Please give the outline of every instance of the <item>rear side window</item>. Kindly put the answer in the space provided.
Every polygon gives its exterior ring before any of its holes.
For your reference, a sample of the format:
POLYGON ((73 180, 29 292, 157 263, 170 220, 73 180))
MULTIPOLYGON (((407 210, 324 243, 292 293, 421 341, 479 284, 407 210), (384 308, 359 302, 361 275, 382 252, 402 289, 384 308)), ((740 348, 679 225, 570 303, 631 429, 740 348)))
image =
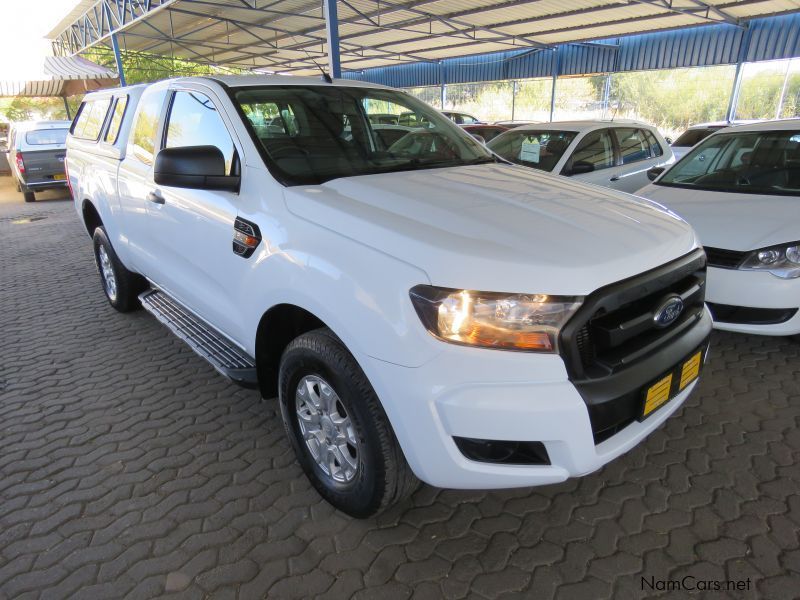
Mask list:
POLYGON ((80 108, 77 116, 71 130, 72 135, 76 138, 95 141, 99 138, 100 133, 111 103, 111 98, 104 98, 92 100, 84 101, 80 108))
POLYGON ((615 132, 618 140, 622 164, 629 164, 650 158, 650 147, 642 130, 630 128, 615 128, 615 132))
POLYGON ((645 135, 648 142, 650 146, 651 157, 659 157, 663 155, 663 150, 660 144, 654 134, 650 131, 645 130, 645 135))
POLYGON ((128 100, 128 96, 126 95, 117 99, 114 106, 112 114, 111 121, 104 137, 104 141, 113 145, 117 140, 120 128, 126 109, 128 100))
POLYGON ((26 133, 25 140, 28 145, 65 145, 68 132, 68 129, 64 128, 65 129, 48 129, 32 130, 26 133))
POLYGON ((156 137, 158 130, 159 120, 166 95, 166 89, 149 93, 145 92, 142 97, 133 125, 131 140, 133 154, 138 160, 147 165, 152 165, 156 146, 156 137))

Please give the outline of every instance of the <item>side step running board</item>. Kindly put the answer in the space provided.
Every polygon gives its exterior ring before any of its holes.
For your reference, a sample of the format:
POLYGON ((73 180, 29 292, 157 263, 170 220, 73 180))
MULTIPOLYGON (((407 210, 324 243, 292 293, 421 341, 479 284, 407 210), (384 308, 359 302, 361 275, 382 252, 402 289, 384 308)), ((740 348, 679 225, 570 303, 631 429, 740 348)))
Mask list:
POLYGON ((207 361, 219 372, 242 386, 254 388, 258 385, 255 360, 240 349, 219 332, 192 313, 164 292, 159 290, 149 290, 138 296, 143 308, 152 314, 174 334, 188 344, 190 348, 207 361))

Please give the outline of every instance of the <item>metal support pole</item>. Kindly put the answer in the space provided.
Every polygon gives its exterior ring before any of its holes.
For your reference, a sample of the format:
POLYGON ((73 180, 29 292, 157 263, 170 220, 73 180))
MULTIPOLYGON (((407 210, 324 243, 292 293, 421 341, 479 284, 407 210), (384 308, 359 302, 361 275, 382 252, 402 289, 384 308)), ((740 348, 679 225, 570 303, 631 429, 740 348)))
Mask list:
POLYGON ((518 89, 518 84, 517 80, 512 80, 512 95, 511 116, 511 120, 514 121, 515 119, 515 105, 516 97, 518 89))
POLYGON ((67 116, 67 119, 71 121, 72 117, 69 105, 66 96, 62 97, 67 116))
POLYGON ((603 109, 602 118, 605 118, 608 112, 610 101, 611 75, 611 72, 606 75, 605 85, 604 86, 603 109))
POLYGON ((747 23, 745 25, 746 29, 744 30, 740 47, 733 86, 730 94, 728 107, 726 115, 726 120, 731 123, 735 118, 739 95, 741 86, 742 78, 743 65, 747 56, 751 35, 751 31, 747 23))
POLYGON ((112 48, 113 50, 121 87, 127 86, 124 71, 117 35, 112 32, 111 36, 112 48))
POLYGON ((550 117, 549 119, 551 123, 554 118, 555 105, 556 101, 556 85, 560 67, 559 61, 560 57, 557 49, 554 50, 555 54, 554 67, 552 79, 551 102, 550 113, 550 117))
POLYGON ((447 83, 442 83, 440 87, 440 94, 441 110, 446 110, 447 94, 447 83))
POLYGON ((341 78, 341 73, 339 33, 338 21, 337 0, 324 0, 324 11, 326 24, 327 38, 327 47, 329 70, 330 77, 334 78, 341 78))
POLYGON ((781 95, 777 106, 775 118, 779 119, 784 105, 784 101, 789 78, 792 59, 788 59, 787 63, 785 75, 781 91, 781 95))

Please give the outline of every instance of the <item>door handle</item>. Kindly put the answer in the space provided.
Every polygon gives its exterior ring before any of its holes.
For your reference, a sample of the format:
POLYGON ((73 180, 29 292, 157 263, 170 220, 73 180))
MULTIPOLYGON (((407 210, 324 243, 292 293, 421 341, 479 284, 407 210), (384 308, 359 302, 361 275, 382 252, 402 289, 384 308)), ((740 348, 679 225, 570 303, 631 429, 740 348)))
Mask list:
POLYGON ((157 191, 150 191, 147 196, 147 200, 156 204, 164 204, 165 200, 163 196, 157 191))
POLYGON ((619 176, 615 175, 609 179, 609 181, 614 182, 618 181, 620 178, 619 176))

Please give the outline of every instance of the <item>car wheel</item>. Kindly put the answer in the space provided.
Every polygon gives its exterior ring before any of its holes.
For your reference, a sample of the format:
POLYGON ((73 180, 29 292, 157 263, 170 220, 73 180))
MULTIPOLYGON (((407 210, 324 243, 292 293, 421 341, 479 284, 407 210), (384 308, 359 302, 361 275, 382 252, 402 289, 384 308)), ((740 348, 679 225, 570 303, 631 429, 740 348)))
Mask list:
POLYGON ((337 509, 356 518, 368 517, 409 496, 420 484, 405 460, 387 417, 374 390, 354 358, 339 339, 327 327, 303 334, 289 344, 281 359, 279 377, 279 398, 284 425, 301 467, 320 494, 337 509))
POLYGON ((139 307, 138 294, 146 288, 146 282, 141 276, 130 271, 122 264, 114 251, 103 227, 99 227, 94 230, 93 239, 94 251, 96 264, 101 280, 103 290, 110 304, 117 310, 121 312, 128 312, 139 307))
POLYGON ((35 201, 35 196, 34 192, 30 191, 23 191, 23 195, 24 199, 25 202, 30 203, 35 201))

